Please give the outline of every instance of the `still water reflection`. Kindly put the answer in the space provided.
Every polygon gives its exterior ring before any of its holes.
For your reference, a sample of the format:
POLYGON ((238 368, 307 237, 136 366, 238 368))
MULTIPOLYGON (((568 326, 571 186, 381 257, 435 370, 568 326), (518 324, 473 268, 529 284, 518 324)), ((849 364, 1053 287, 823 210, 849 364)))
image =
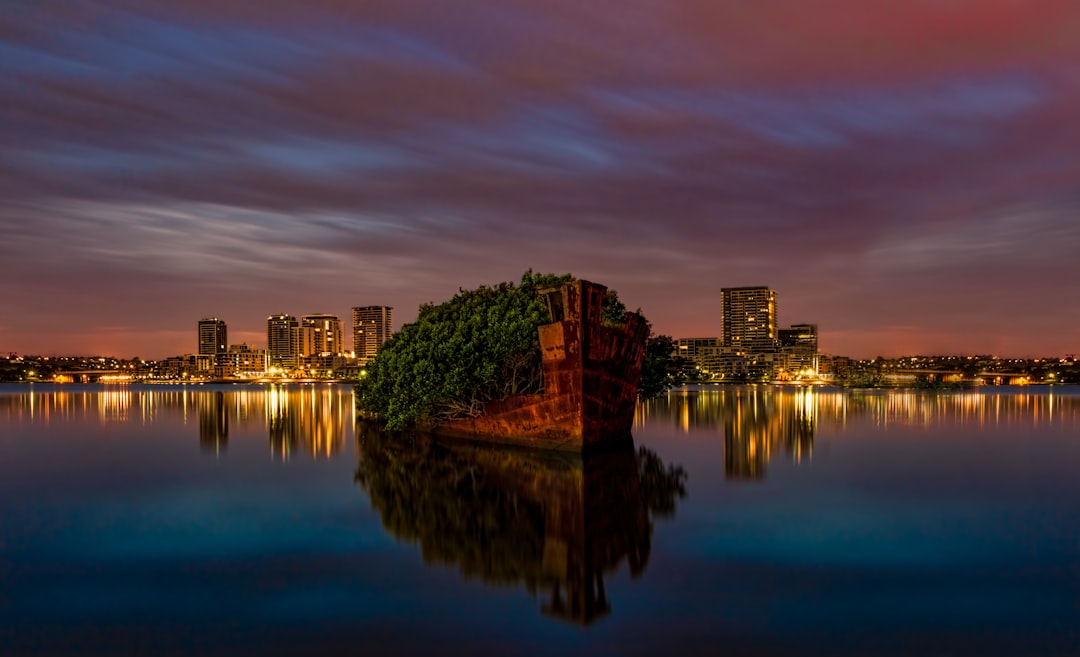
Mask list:
POLYGON ((1040 390, 1001 388, 948 392, 897 390, 846 390, 828 388, 756 386, 713 386, 679 390, 637 409, 634 428, 641 430, 653 425, 666 424, 687 433, 723 434, 725 477, 732 479, 759 479, 765 476, 767 462, 778 456, 799 463, 812 458, 815 434, 821 429, 832 434, 843 433, 850 423, 854 426, 872 425, 876 429, 911 427, 927 430, 951 426, 969 429, 1008 428, 1038 430, 1043 426, 1074 427, 1080 424, 1080 407, 1074 388, 1045 388, 1040 390))
POLYGON ((352 423, 353 406, 349 387, 328 385, 282 386, 110 386, 88 387, 45 385, 25 394, 0 395, 0 422, 32 423, 42 426, 95 422, 102 426, 134 423, 147 427, 177 419, 185 426, 197 426, 200 447, 208 454, 220 454, 228 448, 230 430, 264 430, 268 437, 271 456, 284 461, 300 453, 313 458, 328 458, 342 451, 346 441, 346 423, 352 423))
POLYGON ((1080 655, 1080 393, 1074 388, 992 388, 956 392, 858 391, 743 386, 678 390, 637 410, 633 444, 581 458, 389 435, 354 421, 348 386, 34 386, 0 386, 0 654, 431 654, 457 654, 1080 655))
POLYGON ((388 433, 363 424, 357 437, 358 463, 355 479, 366 491, 387 530, 400 540, 420 543, 424 562, 455 566, 466 576, 497 584, 522 584, 533 595, 544 591, 546 615, 587 624, 611 611, 604 587, 604 573, 614 572, 625 561, 633 578, 642 574, 649 559, 654 518, 673 515, 676 499, 685 496, 685 473, 682 468, 665 466, 651 449, 624 444, 586 456, 456 443, 436 443, 427 438, 388 433))

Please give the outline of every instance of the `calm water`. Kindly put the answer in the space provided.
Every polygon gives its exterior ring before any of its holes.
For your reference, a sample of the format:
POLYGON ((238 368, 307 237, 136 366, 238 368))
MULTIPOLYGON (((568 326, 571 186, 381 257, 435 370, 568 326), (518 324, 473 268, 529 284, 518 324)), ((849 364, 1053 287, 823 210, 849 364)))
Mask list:
POLYGON ((633 444, 584 459, 388 436, 353 422, 351 389, 329 385, 285 387, 0 386, 0 654, 433 654, 1080 655, 1080 388, 988 388, 972 392, 853 392, 750 387, 679 391, 639 409, 633 444))

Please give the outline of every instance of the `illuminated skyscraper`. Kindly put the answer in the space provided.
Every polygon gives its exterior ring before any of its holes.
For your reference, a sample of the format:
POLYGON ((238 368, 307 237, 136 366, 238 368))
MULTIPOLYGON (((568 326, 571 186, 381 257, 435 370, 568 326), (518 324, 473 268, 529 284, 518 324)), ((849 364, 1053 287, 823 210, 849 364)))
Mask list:
POLYGON ((342 354, 345 350, 343 338, 343 330, 341 321, 336 315, 326 314, 314 314, 301 317, 301 326, 313 328, 312 337, 311 352, 303 355, 334 354, 342 354))
POLYGON ((295 316, 281 314, 267 317, 267 350, 269 354, 270 365, 291 369, 295 368, 299 365, 300 344, 299 323, 295 316))
POLYGON ((722 288, 722 346, 735 348, 746 353, 763 353, 777 350, 777 328, 776 295, 769 287, 740 287, 738 288, 722 288))
POLYGON ((386 342, 392 332, 392 307, 380 306, 368 306, 352 308, 353 330, 353 340, 355 355, 361 364, 369 362, 376 356, 379 347, 386 342))
POLYGON ((198 355, 213 355, 226 352, 228 344, 226 322, 217 318, 205 318, 198 321, 198 355))

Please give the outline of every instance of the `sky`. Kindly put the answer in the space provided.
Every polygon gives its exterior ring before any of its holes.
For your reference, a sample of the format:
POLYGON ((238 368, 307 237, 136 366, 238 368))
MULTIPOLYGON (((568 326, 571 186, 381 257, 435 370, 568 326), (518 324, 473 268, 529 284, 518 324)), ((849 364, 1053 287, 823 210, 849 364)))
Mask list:
POLYGON ((817 323, 822 352, 860 357, 930 354, 1065 355, 1080 347, 1080 4, 1071 0, 154 0, 0 0, 0 352, 164 357, 196 351, 196 321, 213 315, 227 321, 231 342, 265 346, 267 315, 330 312, 347 318, 353 305, 391 305, 398 325, 415 319, 418 304, 447 299, 460 289, 518 279, 525 270, 565 273, 606 284, 650 319, 656 332, 684 338, 720 335, 721 288, 764 284, 777 291, 779 324, 817 323))

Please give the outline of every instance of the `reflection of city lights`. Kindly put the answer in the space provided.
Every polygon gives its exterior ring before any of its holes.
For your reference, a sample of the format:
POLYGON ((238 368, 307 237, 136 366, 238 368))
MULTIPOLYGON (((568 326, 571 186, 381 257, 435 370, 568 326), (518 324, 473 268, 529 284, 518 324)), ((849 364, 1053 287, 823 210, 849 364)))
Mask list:
POLYGON ((815 434, 823 431, 839 434, 850 428, 850 423, 861 422, 885 432, 905 427, 928 429, 941 426, 999 426, 1015 428, 1036 427, 1046 423, 1080 425, 1080 396, 1063 396, 1052 391, 1030 394, 1025 392, 972 390, 963 391, 883 390, 858 391, 812 386, 794 387, 741 386, 724 388, 706 388, 673 391, 659 399, 640 404, 635 416, 635 431, 649 424, 666 422, 689 435, 723 436, 725 443, 725 473, 741 478, 760 478, 766 462, 776 454, 785 453, 798 463, 811 456, 815 434))
POLYGON ((28 390, 24 393, 0 396, 0 417, 10 422, 27 421, 46 425, 56 422, 96 422, 102 425, 136 422, 143 424, 172 422, 196 432, 200 443, 219 456, 225 453, 225 445, 239 436, 255 436, 261 442, 269 440, 273 457, 287 460, 300 453, 315 458, 331 458, 340 453, 347 443, 346 426, 353 406, 351 388, 335 385, 294 387, 282 385, 209 391, 201 386, 125 386, 102 386, 96 390, 28 390))

